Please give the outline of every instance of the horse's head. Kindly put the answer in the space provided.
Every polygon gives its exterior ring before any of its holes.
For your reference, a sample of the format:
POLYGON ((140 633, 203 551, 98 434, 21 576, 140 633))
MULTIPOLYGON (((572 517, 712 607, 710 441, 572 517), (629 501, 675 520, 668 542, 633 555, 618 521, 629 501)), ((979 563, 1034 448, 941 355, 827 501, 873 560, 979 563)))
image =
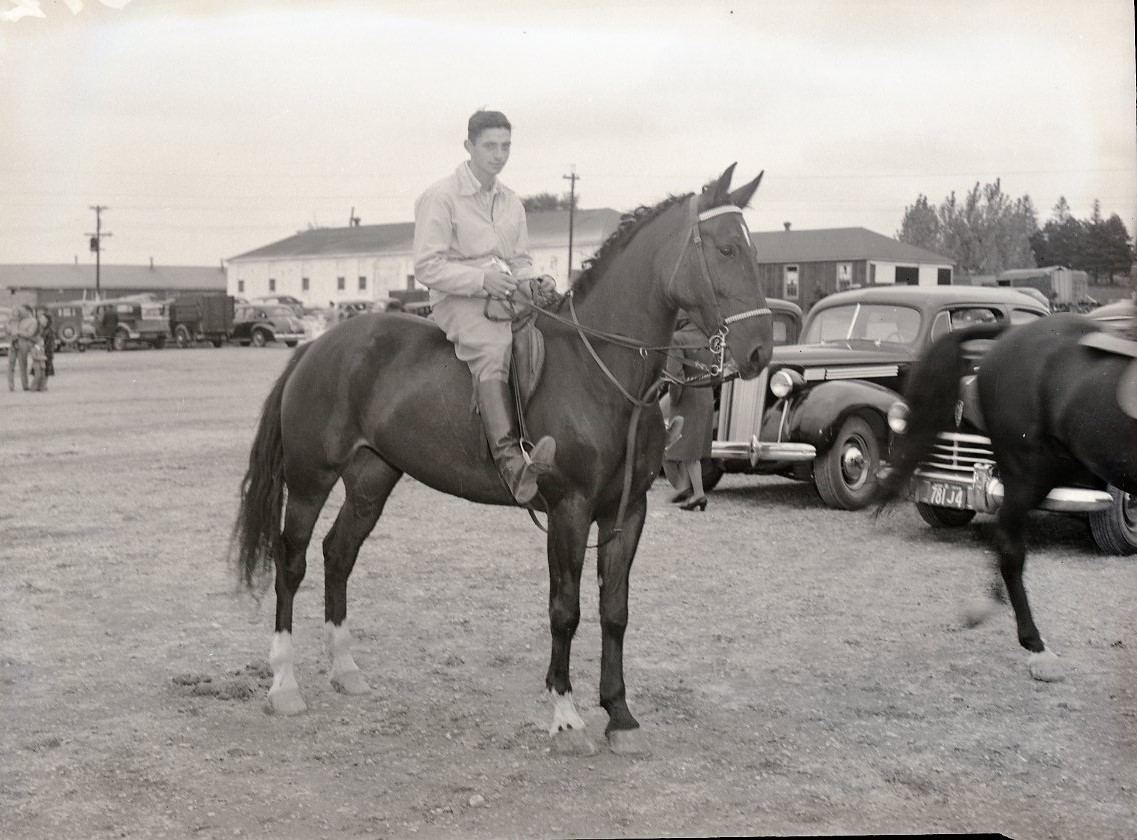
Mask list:
POLYGON ((734 168, 733 163, 719 178, 687 201, 687 231, 679 257, 669 275, 666 292, 671 301, 687 312, 696 325, 712 340, 712 350, 715 337, 725 335, 728 373, 736 370, 744 379, 756 376, 770 361, 773 343, 772 317, 761 288, 756 255, 742 212, 760 184, 762 175, 731 193, 730 184, 734 168))

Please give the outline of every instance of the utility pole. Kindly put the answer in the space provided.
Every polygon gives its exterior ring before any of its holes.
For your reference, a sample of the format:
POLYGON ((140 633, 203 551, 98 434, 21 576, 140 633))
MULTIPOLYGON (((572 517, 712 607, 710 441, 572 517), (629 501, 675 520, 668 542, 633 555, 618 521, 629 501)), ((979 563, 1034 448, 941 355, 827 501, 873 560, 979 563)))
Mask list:
POLYGON ((570 204, 569 227, 568 262, 567 281, 570 285, 572 281, 573 243, 574 222, 575 208, 575 184, 579 177, 576 173, 575 168, 575 164, 570 166, 570 174, 562 176, 563 179, 570 181, 570 204))
POLYGON ((95 295, 96 299, 100 299, 101 295, 100 270, 101 268, 101 238, 113 236, 110 232, 103 232, 101 226, 101 212, 110 208, 102 205, 95 205, 89 207, 96 212, 96 232, 92 234, 90 233, 84 234, 90 237, 90 250, 96 253, 96 278, 95 295))

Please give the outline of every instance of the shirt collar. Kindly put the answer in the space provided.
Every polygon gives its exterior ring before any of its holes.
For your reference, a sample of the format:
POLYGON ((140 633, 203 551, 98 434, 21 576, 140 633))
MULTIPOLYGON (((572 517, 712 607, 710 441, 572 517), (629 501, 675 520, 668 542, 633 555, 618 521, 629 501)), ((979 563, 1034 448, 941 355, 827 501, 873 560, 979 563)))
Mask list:
MULTIPOLYGON (((460 195, 473 195, 483 190, 481 183, 473 173, 467 160, 459 166, 456 173, 458 180, 460 195)), ((508 188, 496 177, 488 192, 492 194, 508 192, 508 188)))

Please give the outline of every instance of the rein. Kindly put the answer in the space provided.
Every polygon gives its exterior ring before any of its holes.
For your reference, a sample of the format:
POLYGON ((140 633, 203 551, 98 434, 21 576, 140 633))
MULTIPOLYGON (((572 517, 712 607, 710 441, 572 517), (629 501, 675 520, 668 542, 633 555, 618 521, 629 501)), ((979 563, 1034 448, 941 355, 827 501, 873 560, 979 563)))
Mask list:
MULTIPOLYGON (((769 307, 763 307, 723 317, 719 308, 703 245, 700 223, 727 213, 742 213, 742 209, 733 205, 722 206, 699 213, 697 206, 698 198, 693 194, 688 201, 689 233, 665 287, 664 293, 667 300, 674 303, 672 288, 689 247, 693 243, 698 254, 701 275, 715 303, 718 327, 708 338, 707 348, 715 357, 715 362, 708 366, 700 362, 683 358, 682 351, 690 348, 672 344, 660 346, 647 345, 635 339, 585 326, 577 318, 572 290, 566 293, 571 319, 535 306, 535 313, 575 329, 589 354, 605 376, 633 407, 626 440, 624 479, 615 527, 608 537, 589 548, 602 546, 621 534, 633 477, 633 459, 639 422, 643 409, 657 401, 660 390, 666 382, 698 387, 721 381, 725 365, 726 340, 730 324, 773 313, 769 307), (706 375, 681 379, 664 371, 645 391, 642 397, 634 397, 602 360, 589 339, 589 334, 610 344, 637 351, 646 362, 647 352, 661 352, 673 357, 678 350, 681 365, 707 371, 706 375)), ((546 531, 529 507, 530 517, 541 530, 546 531)), ((526 437, 523 415, 519 412, 522 436, 526 437)), ((513 307, 512 300, 507 300, 508 307, 513 307)))

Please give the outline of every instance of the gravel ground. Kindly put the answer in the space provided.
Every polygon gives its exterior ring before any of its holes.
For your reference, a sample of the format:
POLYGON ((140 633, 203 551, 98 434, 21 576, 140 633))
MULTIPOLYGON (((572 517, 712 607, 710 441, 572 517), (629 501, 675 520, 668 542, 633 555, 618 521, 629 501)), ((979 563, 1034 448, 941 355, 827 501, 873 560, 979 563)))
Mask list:
POLYGON ((9 488, 0 515, 0 701, 0 835, 13 838, 196 837, 524 837, 955 832, 1001 832, 1017 838, 1137 837, 1137 638, 1134 634, 1137 561, 1097 555, 1084 520, 1044 515, 1035 518, 1027 580, 1041 629, 1070 670, 1067 682, 1046 685, 1030 680, 1008 608, 980 629, 961 630, 959 606, 987 589, 984 523, 954 532, 933 532, 906 506, 883 518, 825 510, 809 487, 778 479, 727 476, 703 514, 668 507, 666 484, 656 484, 633 578, 626 660, 629 700, 649 739, 651 755, 629 760, 603 750, 604 713, 596 705, 600 642, 593 567, 587 566, 573 674, 578 704, 601 751, 587 758, 551 751, 543 683, 548 655, 544 538, 520 511, 477 506, 404 479, 361 555, 348 594, 357 659, 375 690, 361 698, 337 695, 328 684, 322 642, 322 569, 317 548, 339 505, 334 495, 317 529, 296 613, 297 670, 310 712, 288 720, 262 714, 274 599, 240 595, 226 560, 227 539, 260 402, 287 359, 287 350, 234 348, 57 355, 58 375, 46 394, 0 392, 0 459, 9 488))

